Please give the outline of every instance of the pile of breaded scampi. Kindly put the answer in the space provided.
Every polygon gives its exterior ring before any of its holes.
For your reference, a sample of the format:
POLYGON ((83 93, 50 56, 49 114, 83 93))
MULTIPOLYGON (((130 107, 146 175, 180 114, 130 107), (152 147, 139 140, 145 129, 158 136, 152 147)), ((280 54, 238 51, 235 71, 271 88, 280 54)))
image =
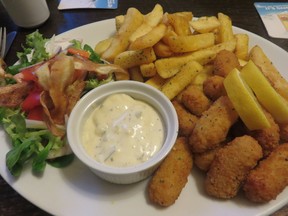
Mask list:
POLYGON ((201 17, 194 20, 192 12, 164 13, 161 5, 157 4, 151 12, 144 15, 134 8, 129 8, 126 15, 116 17, 116 34, 98 43, 95 48, 102 58, 128 70, 131 79, 146 83, 162 91, 172 102, 178 115, 179 125, 179 136, 174 147, 151 179, 148 186, 148 196, 151 202, 163 206, 170 206, 176 201, 188 181, 188 177, 191 173, 193 165, 202 170, 205 177, 203 185, 208 195, 221 199, 229 199, 235 197, 242 189, 248 199, 254 202, 268 202, 276 198, 288 184, 288 123, 277 123, 268 111, 263 110, 270 124, 270 127, 254 130, 249 130, 239 116, 227 94, 223 83, 228 74, 235 68, 240 70, 250 59, 258 67, 273 87, 288 102, 288 83, 280 74, 261 48, 257 45, 249 49, 249 38, 247 34, 233 33, 231 17, 219 12, 217 16, 201 17))
MULTIPOLYGON (((237 67, 241 67, 234 53, 226 50, 218 52, 213 64, 214 69, 212 75, 204 81, 202 91, 198 87, 192 84, 185 88, 180 95, 173 99, 172 102, 178 115, 179 125, 179 139, 186 143, 192 156, 183 163, 187 166, 182 165, 175 168, 178 164, 170 162, 177 159, 166 158, 166 160, 153 177, 148 188, 150 200, 158 204, 164 206, 168 206, 174 203, 180 194, 185 185, 177 179, 174 175, 183 176, 192 165, 192 163, 206 175, 203 185, 208 195, 221 199, 229 199, 234 197, 238 194, 240 190, 243 190, 247 198, 253 202, 262 203, 268 202, 276 198, 285 188, 288 184, 288 124, 278 124, 268 112, 264 110, 266 116, 270 123, 271 127, 258 130, 250 131, 240 119, 225 91, 223 84, 223 80, 232 68, 237 67), (166 163, 174 164, 169 167, 164 168, 166 163), (171 175, 171 167, 173 171, 171 175), (173 197, 173 201, 169 200, 173 197)), ((257 46, 252 49, 249 56, 261 65, 266 62, 271 69, 265 76, 269 79, 269 77, 278 77, 275 82, 282 80, 281 90, 288 89, 288 84, 284 80, 260 47, 257 46)), ((186 183, 190 173, 185 176, 186 183)), ((184 155, 188 150, 181 151, 184 155)))

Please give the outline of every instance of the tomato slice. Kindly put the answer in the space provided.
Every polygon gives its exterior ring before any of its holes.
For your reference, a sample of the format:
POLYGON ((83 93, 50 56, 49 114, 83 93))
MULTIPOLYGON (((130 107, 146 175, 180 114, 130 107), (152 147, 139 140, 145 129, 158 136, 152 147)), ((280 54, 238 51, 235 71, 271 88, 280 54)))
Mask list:
POLYGON ((29 94, 22 103, 21 106, 22 110, 26 112, 31 110, 36 107, 41 105, 40 100, 40 93, 42 92, 35 91, 31 91, 29 94))
POLYGON ((37 78, 34 72, 36 70, 28 69, 26 70, 21 71, 22 79, 25 81, 32 81, 37 82, 37 78))
POLYGON ((43 110, 42 106, 38 106, 36 107, 35 107, 28 112, 28 114, 27 119, 34 120, 43 121, 43 110))
POLYGON ((24 81, 33 81, 37 83, 38 81, 38 79, 35 73, 35 72, 42 64, 43 63, 39 63, 34 65, 21 69, 19 73, 14 76, 18 78, 19 78, 24 81))

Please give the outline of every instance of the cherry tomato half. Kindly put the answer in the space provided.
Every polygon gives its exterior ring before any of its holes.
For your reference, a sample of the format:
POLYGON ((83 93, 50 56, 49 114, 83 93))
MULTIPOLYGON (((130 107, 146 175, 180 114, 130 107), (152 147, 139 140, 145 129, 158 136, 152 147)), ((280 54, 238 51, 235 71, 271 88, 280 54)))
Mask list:
POLYGON ((43 119, 43 110, 42 106, 39 106, 35 107, 28 112, 28 114, 27 119, 34 120, 42 121, 43 119))
POLYGON ((41 105, 40 100, 40 93, 42 92, 35 91, 31 91, 29 94, 22 103, 21 106, 22 110, 26 112, 31 110, 36 107, 41 105))

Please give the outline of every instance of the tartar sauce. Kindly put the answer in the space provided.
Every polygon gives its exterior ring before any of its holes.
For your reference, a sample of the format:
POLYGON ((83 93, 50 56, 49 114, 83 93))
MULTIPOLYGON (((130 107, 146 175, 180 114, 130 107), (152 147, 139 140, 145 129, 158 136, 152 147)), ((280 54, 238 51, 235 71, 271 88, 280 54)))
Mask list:
POLYGON ((162 120, 157 111, 150 105, 142 101, 133 99, 133 98, 126 94, 115 94, 106 98, 91 114, 84 125, 83 130, 82 141, 85 149, 90 156, 99 162, 116 167, 129 167, 144 162, 153 156, 162 147, 164 140, 164 128, 162 120))

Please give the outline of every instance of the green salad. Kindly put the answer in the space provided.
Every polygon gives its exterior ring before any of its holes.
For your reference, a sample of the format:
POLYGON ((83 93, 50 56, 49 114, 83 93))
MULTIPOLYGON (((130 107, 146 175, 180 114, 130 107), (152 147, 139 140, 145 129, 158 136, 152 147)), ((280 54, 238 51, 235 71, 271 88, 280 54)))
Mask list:
POLYGON ((73 160, 74 156, 67 143, 66 136, 65 126, 70 113, 76 103, 85 93, 98 86, 115 80, 115 72, 127 73, 120 68, 109 64, 104 64, 97 53, 87 44, 83 46, 81 41, 73 39, 68 42, 68 46, 63 48, 55 43, 56 39, 53 36, 51 39, 45 38, 37 31, 27 35, 25 43, 22 46, 22 51, 17 53, 18 61, 15 65, 9 66, 2 64, 1 69, 3 71, 0 78, 1 82, 0 91, 0 124, 5 131, 11 142, 11 149, 6 155, 6 165, 11 174, 16 177, 20 176, 24 166, 32 166, 33 173, 40 173, 44 171, 47 163, 55 167, 64 167, 70 164, 73 160))

